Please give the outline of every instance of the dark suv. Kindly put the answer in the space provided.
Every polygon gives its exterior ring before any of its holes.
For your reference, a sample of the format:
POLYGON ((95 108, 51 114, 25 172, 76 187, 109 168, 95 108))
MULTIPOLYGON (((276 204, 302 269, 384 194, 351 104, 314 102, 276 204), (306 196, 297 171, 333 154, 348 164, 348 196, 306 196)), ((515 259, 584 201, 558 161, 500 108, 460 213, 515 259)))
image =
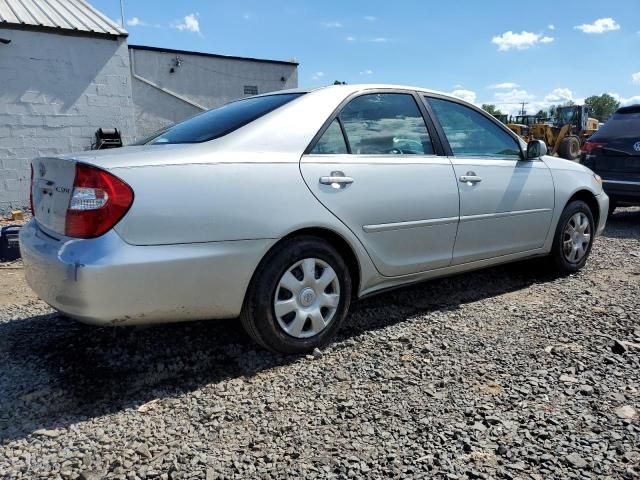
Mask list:
POLYGON ((604 189, 610 199, 610 213, 619 205, 640 205, 640 104, 618 109, 615 113, 598 131, 594 133, 582 147, 582 158, 581 163, 589 168, 602 177, 604 189))

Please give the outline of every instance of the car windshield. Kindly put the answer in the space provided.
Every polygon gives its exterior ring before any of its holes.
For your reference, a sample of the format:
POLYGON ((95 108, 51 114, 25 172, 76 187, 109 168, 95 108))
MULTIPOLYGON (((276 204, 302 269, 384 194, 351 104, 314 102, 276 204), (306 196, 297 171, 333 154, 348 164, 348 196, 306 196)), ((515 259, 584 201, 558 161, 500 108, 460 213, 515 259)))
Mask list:
POLYGON ((138 145, 197 143, 209 141, 226 135, 269 113, 304 94, 302 93, 288 93, 286 94, 278 94, 249 98, 229 103, 221 107, 210 110, 160 131, 138 143, 138 145))

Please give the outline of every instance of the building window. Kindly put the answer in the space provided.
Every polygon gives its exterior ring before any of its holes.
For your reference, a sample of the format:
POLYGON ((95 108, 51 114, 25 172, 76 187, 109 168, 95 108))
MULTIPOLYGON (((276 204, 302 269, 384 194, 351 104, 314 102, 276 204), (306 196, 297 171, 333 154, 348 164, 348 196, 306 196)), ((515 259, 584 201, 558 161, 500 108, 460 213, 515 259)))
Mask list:
POLYGON ((247 95, 257 95, 258 93, 258 88, 257 86, 245 85, 244 88, 244 94, 247 95))

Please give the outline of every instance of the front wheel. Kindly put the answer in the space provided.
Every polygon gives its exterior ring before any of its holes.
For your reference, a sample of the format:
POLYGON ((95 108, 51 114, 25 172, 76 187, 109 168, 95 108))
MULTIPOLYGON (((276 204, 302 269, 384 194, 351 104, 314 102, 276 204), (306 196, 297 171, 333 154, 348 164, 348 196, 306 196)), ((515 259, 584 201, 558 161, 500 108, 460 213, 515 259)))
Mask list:
POLYGON ((289 354, 308 352, 327 343, 334 335, 346 316, 350 305, 352 285, 349 270, 340 254, 328 243, 316 237, 305 236, 286 240, 267 255, 258 268, 251 283, 241 316, 243 326, 247 332, 257 343, 274 352, 289 354))
POLYGON ((575 273, 584 266, 590 253, 593 242, 595 229, 593 215, 588 205, 584 202, 577 200, 567 205, 561 216, 556 229, 552 250, 550 254, 551 260, 558 271, 563 274, 575 273))
POLYGON ((577 136, 569 136, 562 139, 560 143, 558 151, 560 157, 569 160, 575 161, 579 158, 580 154, 580 142, 577 136))

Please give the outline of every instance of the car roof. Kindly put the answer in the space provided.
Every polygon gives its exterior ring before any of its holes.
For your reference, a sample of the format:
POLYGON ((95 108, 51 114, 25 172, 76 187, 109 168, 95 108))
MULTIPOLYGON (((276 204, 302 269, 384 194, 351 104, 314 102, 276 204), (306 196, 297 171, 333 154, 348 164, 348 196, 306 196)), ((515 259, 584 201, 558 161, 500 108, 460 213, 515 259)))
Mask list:
POLYGON ((299 88, 276 91, 263 94, 258 96, 263 96, 276 94, 297 93, 312 93, 316 91, 331 89, 339 90, 343 92, 345 96, 362 91, 367 90, 383 89, 416 91, 426 93, 435 94, 454 99, 458 101, 472 105, 474 105, 460 98, 445 92, 413 86, 394 84, 348 84, 344 85, 331 85, 309 88, 299 88))

